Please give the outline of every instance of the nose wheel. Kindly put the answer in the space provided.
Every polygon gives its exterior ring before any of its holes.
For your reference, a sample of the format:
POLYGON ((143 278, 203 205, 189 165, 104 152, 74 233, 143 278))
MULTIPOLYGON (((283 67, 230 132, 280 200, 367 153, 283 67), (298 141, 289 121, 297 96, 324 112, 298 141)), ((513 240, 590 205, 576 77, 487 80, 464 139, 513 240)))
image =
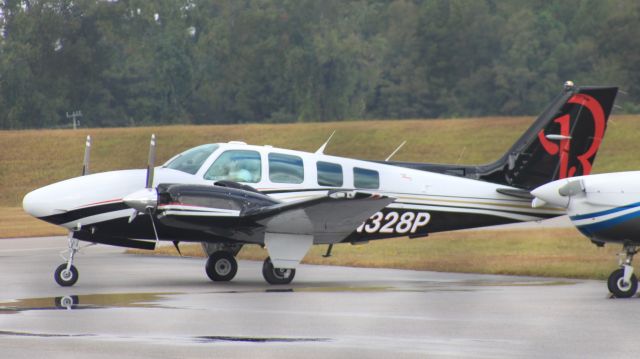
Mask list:
POLYGON ((68 264, 62 264, 55 269, 54 277, 55 281, 61 286, 65 287, 69 286, 73 286, 77 281, 79 277, 79 274, 77 269, 74 265, 68 266, 68 264))
POLYGON ((65 287, 72 286, 78 281, 79 275, 77 268, 73 265, 74 255, 78 252, 79 248, 79 240, 73 237, 73 232, 70 232, 68 238, 68 257, 67 262, 62 264, 58 266, 54 273, 54 278, 56 282, 61 286, 65 287))
POLYGON ((607 282, 609 291, 617 298, 630 298, 636 294, 638 287, 638 280, 634 273, 634 269, 631 264, 633 257, 637 252, 637 247, 633 246, 625 246, 623 252, 621 255, 621 268, 613 271, 609 277, 607 282))

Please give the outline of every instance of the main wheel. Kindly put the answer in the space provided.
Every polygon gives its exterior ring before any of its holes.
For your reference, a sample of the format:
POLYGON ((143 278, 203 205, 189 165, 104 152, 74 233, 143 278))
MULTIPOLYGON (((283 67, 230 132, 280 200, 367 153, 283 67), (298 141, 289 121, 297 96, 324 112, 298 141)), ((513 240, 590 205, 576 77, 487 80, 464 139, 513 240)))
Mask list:
POLYGON ((213 281, 229 281, 235 277, 238 268, 237 261, 231 253, 224 251, 217 251, 210 255, 206 263, 205 268, 208 277, 213 281))
POLYGON ((624 268, 621 268, 611 273, 607 282, 609 291, 617 298, 629 298, 633 296, 637 291, 638 287, 638 282, 637 278, 634 273, 631 277, 630 283, 624 283, 624 268))
POLYGON ((269 256, 264 261, 262 273, 265 279, 268 283, 273 284, 289 284, 293 279, 295 275, 295 269, 287 269, 275 268, 272 263, 269 256))
POLYGON ((67 264, 65 263, 57 267, 54 274, 54 278, 57 283, 61 286, 65 287, 69 286, 73 286, 77 281, 79 277, 78 271, 73 264, 68 271, 67 268, 67 264))

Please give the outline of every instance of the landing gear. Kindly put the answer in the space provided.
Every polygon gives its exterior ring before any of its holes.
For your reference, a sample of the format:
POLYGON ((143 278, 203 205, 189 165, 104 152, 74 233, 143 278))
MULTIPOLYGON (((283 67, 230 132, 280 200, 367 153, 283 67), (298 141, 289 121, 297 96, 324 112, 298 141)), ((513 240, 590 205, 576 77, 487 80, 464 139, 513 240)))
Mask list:
POLYGON ((607 282, 609 291, 617 298, 630 298, 636 294, 638 287, 638 280, 634 273, 634 269, 631 265, 634 256, 638 251, 636 246, 625 245, 623 249, 623 253, 619 254, 621 258, 620 262, 621 268, 614 271, 609 277, 607 282))
POLYGON ((75 255, 79 249, 79 240, 73 237, 73 233, 71 231, 68 238, 69 243, 68 248, 68 256, 67 263, 64 263, 57 267, 54 274, 54 278, 57 283, 61 286, 65 287, 72 286, 78 281, 79 275, 77 268, 73 264, 73 260, 75 255))
POLYGON ((237 262, 232 253, 224 251, 217 251, 210 255, 206 263, 205 268, 208 277, 213 281, 229 281, 235 277, 238 267, 237 262))
POLYGON ((275 268, 272 263, 269 256, 264 261, 262 273, 265 279, 268 283, 276 285, 279 284, 289 284, 293 279, 295 275, 295 269, 289 269, 275 268))
POLYGON ((72 264, 69 268, 67 264, 62 264, 55 269, 54 277, 55 281, 61 286, 65 287, 69 286, 73 286, 77 282, 79 275, 77 268, 72 264))
POLYGON ((201 244, 204 251, 208 257, 205 267, 206 275, 213 281, 230 281, 235 277, 238 267, 235 257, 242 248, 242 244, 212 243, 202 242, 201 244))

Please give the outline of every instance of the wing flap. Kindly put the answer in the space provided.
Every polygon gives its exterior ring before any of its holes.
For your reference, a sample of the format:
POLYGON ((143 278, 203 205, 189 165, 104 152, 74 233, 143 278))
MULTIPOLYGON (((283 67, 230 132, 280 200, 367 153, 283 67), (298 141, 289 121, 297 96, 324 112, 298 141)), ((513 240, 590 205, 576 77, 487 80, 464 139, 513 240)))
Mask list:
POLYGON ((266 227, 266 232, 308 235, 312 235, 316 237, 315 243, 322 243, 326 241, 318 238, 329 238, 334 239, 327 243, 338 241, 347 236, 372 215, 394 201, 394 198, 361 192, 333 192, 325 196, 296 202, 282 203, 262 208, 254 213, 247 213, 246 218, 252 218, 266 227))

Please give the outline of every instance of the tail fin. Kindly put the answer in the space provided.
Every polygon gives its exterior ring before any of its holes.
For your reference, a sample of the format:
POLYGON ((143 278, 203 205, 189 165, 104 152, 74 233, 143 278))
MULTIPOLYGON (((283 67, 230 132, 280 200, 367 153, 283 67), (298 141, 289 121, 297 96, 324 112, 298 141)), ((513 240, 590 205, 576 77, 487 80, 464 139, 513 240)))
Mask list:
POLYGON ((567 83, 564 90, 549 106, 501 159, 492 164, 479 167, 478 178, 484 180, 529 190, 557 179, 590 174, 594 160, 606 130, 607 123, 617 92, 617 87, 574 87, 572 83, 567 83))
POLYGON ((520 137, 503 157, 491 164, 477 166, 395 163, 396 165, 429 171, 461 176, 502 184, 526 190, 531 190, 543 184, 562 178, 589 174, 606 129, 607 123, 618 89, 617 87, 576 87, 570 82, 566 82, 563 90, 543 112, 527 131, 520 137))

